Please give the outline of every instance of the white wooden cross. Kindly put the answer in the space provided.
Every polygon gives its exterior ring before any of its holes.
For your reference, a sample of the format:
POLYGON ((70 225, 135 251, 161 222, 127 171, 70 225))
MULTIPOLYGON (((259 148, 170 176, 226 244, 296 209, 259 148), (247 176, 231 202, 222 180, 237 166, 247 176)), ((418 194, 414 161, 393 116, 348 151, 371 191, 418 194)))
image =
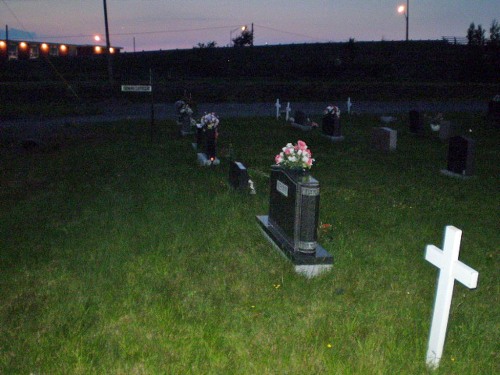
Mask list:
POLYGON ((279 97, 276 101, 275 105, 276 109, 276 118, 277 120, 280 116, 280 111, 281 105, 279 101, 279 97))
POLYGON ((290 102, 287 102, 286 111, 286 115, 285 120, 288 121, 290 116, 289 116, 291 111, 290 102))
POLYGON ((350 114, 352 105, 350 98, 351 97, 348 97, 347 104, 347 113, 350 114))
POLYGON ((427 245, 426 250, 425 259, 440 269, 434 307, 426 358, 427 365, 432 368, 437 368, 440 360, 442 356, 448 321, 455 279, 471 289, 476 288, 478 277, 478 272, 458 260, 462 231, 454 226, 446 226, 445 231, 443 251, 433 245, 427 245))

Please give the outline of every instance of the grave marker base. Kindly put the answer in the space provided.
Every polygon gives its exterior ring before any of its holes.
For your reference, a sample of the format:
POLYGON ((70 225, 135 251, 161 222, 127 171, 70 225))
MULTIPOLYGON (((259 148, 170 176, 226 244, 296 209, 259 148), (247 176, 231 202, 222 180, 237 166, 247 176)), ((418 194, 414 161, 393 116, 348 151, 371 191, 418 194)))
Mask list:
POLYGON ((343 136, 330 136, 323 133, 322 136, 328 139, 332 142, 340 142, 344 140, 346 138, 343 136))
POLYGON ((453 172, 446 169, 443 169, 439 172, 442 174, 446 176, 451 177, 462 179, 469 179, 473 177, 474 176, 469 175, 466 175, 453 172))
POLYGON ((310 131, 314 128, 312 126, 304 125, 302 125, 295 123, 292 122, 291 125, 293 127, 300 130, 305 131, 310 131))
POLYGON ((200 166, 205 166, 218 165, 220 164, 220 160, 217 158, 216 158, 212 161, 208 159, 205 153, 198 153, 197 156, 198 162, 200 166))
POLYGON ((315 254, 307 254, 296 251, 291 247, 282 235, 269 224, 267 215, 256 216, 260 228, 264 235, 277 250, 279 250, 280 254, 293 263, 296 272, 305 276, 311 278, 331 269, 333 266, 333 256, 326 251, 321 245, 317 245, 315 254))

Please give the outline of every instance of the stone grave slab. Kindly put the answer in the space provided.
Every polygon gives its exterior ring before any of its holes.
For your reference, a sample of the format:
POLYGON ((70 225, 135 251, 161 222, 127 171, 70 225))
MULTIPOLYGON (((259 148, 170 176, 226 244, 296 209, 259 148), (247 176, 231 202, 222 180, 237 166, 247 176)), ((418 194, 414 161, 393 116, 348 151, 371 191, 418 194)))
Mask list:
POLYGON ((409 129, 410 133, 419 135, 423 134, 424 129, 423 124, 423 119, 419 111, 415 110, 411 110, 410 112, 409 110, 409 129))
POLYGON ((241 162, 235 161, 231 161, 229 169, 229 182, 231 186, 235 189, 242 190, 247 190, 249 187, 249 177, 248 172, 245 166, 241 162))
POLYGON ((386 127, 376 127, 372 129, 371 143, 374 148, 381 151, 387 152, 396 150, 397 144, 397 131, 393 129, 386 127))
POLYGON ((444 141, 448 140, 452 137, 457 135, 457 130, 455 125, 450 121, 442 121, 439 128, 439 138, 444 141))
POLYGON ((220 164, 220 160, 216 157, 210 158, 209 159, 205 153, 198 153, 197 156, 198 164, 201 166, 207 166, 218 165, 220 164))
POLYGON ((282 254, 294 264, 296 271, 310 276, 314 276, 332 267, 333 257, 317 243, 317 233, 319 213, 319 182, 307 173, 303 174, 297 171, 288 170, 277 166, 272 166, 270 181, 270 197, 269 216, 257 216, 258 224, 265 235, 282 254))
POLYGON ((449 141, 448 158, 447 170, 441 170, 441 173, 448 176, 466 178, 471 176, 474 174, 475 142, 473 139, 462 136, 451 137, 449 141))

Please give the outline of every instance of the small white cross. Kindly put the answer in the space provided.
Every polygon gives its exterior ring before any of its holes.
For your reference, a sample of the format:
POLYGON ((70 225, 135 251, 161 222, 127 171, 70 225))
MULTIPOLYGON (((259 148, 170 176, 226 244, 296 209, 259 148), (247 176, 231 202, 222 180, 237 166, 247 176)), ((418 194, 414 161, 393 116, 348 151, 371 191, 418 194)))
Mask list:
POLYGON ((434 307, 426 358, 427 365, 432 368, 437 368, 440 360, 442 356, 454 286, 455 279, 469 288, 477 288, 478 272, 458 260, 462 231, 454 226, 446 226, 445 231, 443 251, 433 245, 427 245, 426 250, 425 259, 440 269, 434 307))
POLYGON ((351 110, 352 104, 350 98, 351 97, 348 97, 347 104, 347 111, 349 115, 351 110))
POLYGON ((287 121, 289 120, 289 116, 291 111, 290 102, 287 102, 286 111, 286 115, 285 120, 287 121))
POLYGON ((275 105, 276 109, 276 118, 277 120, 280 116, 280 111, 281 105, 279 101, 279 97, 276 101, 275 105))

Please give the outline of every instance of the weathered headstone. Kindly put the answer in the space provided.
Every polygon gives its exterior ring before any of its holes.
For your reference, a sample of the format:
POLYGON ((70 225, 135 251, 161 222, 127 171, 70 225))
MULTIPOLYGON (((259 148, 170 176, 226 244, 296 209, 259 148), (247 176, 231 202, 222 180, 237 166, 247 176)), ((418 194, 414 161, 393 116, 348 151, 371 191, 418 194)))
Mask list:
POLYGON ((229 169, 229 182, 232 187, 236 189, 243 190, 248 189, 249 185, 249 177, 248 172, 245 166, 241 162, 235 161, 231 161, 229 169))
POLYGON ((306 125, 306 121, 307 119, 306 115, 303 111, 299 110, 297 110, 294 115, 294 123, 298 124, 299 125, 306 125))
POLYGON ((466 177, 472 176, 474 173, 475 143, 474 139, 462 136, 451 137, 449 141, 448 160, 447 169, 440 172, 446 175, 466 177))
POLYGON ((175 104, 177 115, 177 123, 179 126, 179 133, 183 136, 189 135, 193 134, 193 128, 192 130, 193 121, 192 117, 193 111, 187 103, 182 100, 178 100, 175 104))
POLYGON ((278 166, 272 166, 270 181, 270 204, 268 216, 257 216, 258 223, 266 236, 295 266, 296 271, 310 277, 314 276, 332 267, 333 257, 317 243, 317 234, 319 211, 319 203, 320 195, 319 182, 307 173, 282 168, 278 166))
POLYGON ((460 243, 462 231, 454 226, 445 227, 444 245, 442 250, 433 245, 427 245, 426 250, 425 259, 440 269, 437 289, 435 297, 434 309, 430 333, 426 358, 427 365, 432 368, 437 368, 442 356, 453 292, 455 279, 469 288, 477 288, 478 272, 458 260, 460 248, 460 243))
POLYGON ((386 127, 376 127, 372 129, 371 144, 375 149, 386 152, 396 150, 397 144, 397 131, 393 129, 386 127))
POLYGON ((419 135, 423 133, 423 120, 421 116, 419 111, 415 110, 411 110, 410 112, 409 110, 409 120, 410 124, 409 127, 409 131, 414 134, 418 134, 419 135))
POLYGON ((442 121, 440 125, 439 126, 439 138, 444 141, 448 140, 452 137, 457 135, 456 132, 456 128, 454 124, 450 121, 442 121))

